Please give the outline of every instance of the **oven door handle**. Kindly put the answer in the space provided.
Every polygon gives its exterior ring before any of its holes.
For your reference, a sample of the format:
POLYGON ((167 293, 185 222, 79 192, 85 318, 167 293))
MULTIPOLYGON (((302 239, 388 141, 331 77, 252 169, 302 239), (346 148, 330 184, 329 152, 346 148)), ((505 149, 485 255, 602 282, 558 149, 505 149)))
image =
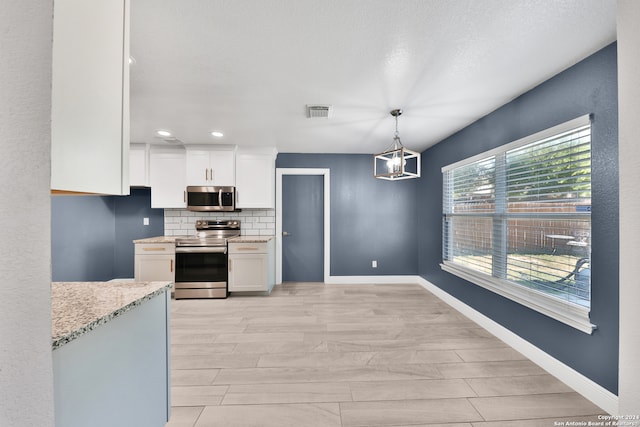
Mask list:
POLYGON ((226 246, 222 247, 212 247, 190 246, 178 246, 175 251, 178 253, 217 253, 226 254, 227 250, 226 246))

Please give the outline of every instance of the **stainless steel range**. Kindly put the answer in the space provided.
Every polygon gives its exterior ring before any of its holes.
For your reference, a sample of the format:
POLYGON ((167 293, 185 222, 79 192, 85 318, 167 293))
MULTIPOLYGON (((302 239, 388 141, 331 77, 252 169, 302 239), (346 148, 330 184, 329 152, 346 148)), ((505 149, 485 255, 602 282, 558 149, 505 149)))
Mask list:
POLYGON ((231 238, 241 236, 240 221, 236 220, 197 220, 196 225, 196 233, 194 237, 176 239, 175 298, 226 298, 228 294, 228 271, 227 240, 231 238))

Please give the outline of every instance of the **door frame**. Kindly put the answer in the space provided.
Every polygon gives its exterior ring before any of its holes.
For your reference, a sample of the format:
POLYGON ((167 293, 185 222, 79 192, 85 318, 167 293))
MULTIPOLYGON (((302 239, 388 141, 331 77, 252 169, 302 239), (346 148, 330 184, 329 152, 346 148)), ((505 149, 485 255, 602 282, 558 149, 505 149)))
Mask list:
POLYGON ((326 284, 329 280, 330 274, 330 169, 326 168, 277 168, 276 171, 276 284, 282 284, 282 182, 283 175, 322 175, 324 180, 323 197, 323 213, 324 225, 323 229, 324 255, 323 279, 326 284))

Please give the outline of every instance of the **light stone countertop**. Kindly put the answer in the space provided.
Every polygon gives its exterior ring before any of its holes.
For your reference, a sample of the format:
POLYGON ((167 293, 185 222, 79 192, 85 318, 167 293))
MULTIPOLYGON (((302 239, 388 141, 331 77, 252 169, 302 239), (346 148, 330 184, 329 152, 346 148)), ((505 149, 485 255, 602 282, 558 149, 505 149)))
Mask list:
POLYGON ((107 282, 52 282, 52 348, 56 349, 103 324, 143 303, 148 300, 169 290, 174 283, 165 281, 149 282, 119 281, 111 281, 107 282))
POLYGON ((155 244, 164 243, 175 243, 175 240, 179 238, 190 237, 195 237, 193 236, 189 236, 183 235, 185 236, 159 236, 153 237, 134 240, 133 241, 134 244, 143 243, 155 244))
POLYGON ((276 237, 273 235, 256 236, 250 235, 246 235, 238 237, 227 240, 230 243, 265 243, 276 237))
MULTIPOLYGON (((140 244, 138 243, 147 244, 175 243, 175 240, 179 238, 194 238, 196 235, 187 236, 189 235, 183 235, 181 236, 159 236, 135 240, 132 242, 135 244, 140 244)), ((231 243, 265 243, 276 237, 273 235, 266 235, 262 236, 250 235, 244 235, 239 237, 229 239, 228 241, 231 243)))

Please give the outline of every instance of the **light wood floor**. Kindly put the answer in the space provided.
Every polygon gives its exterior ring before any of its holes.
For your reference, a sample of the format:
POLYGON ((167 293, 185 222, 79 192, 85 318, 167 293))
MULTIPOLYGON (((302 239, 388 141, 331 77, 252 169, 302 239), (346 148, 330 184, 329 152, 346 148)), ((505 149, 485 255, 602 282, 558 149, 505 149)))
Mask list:
POLYGON ((247 426, 273 427, 340 426, 398 426, 443 425, 459 427, 553 426, 555 422, 596 420, 602 411, 504 343, 457 312, 418 285, 327 285, 312 283, 293 283, 277 286, 269 297, 233 296, 225 300, 172 300, 172 418, 166 427, 247 426))

